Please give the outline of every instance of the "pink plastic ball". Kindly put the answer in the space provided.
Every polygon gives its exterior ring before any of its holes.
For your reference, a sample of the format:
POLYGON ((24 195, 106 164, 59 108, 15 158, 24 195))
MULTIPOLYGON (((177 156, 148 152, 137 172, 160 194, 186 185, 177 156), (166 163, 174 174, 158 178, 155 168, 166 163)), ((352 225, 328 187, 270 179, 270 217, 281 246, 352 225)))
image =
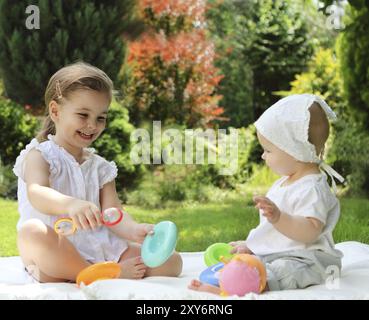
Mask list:
POLYGON ((249 266, 244 262, 236 260, 232 260, 224 266, 220 273, 219 277, 219 281, 220 287, 223 293, 227 295, 234 295, 243 296, 248 293, 252 292, 259 293, 260 287, 260 278, 258 270, 255 267, 249 266))

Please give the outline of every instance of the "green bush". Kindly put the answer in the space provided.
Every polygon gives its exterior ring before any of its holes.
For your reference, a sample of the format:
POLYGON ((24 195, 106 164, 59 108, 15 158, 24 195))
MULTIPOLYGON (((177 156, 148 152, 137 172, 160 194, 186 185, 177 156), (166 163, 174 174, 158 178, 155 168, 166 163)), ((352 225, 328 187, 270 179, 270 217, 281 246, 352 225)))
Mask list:
POLYGON ((192 200, 204 200, 206 201, 210 199, 204 199, 200 194, 202 186, 207 184, 206 181, 199 181, 196 170, 196 167, 190 168, 178 168, 174 167, 168 167, 165 169, 164 178, 160 185, 158 192, 162 200, 166 202, 171 200, 181 202, 179 201, 192 200))
POLYGON ((134 186, 139 180, 144 169, 143 165, 134 165, 130 158, 131 143, 130 136, 135 128, 129 121, 128 111, 118 101, 113 101, 109 109, 107 126, 104 132, 96 141, 93 146, 98 152, 103 157, 110 161, 115 161, 118 169, 118 176, 116 180, 117 188, 120 192, 124 200, 126 189, 134 186))
POLYGON ((280 176, 279 176, 272 171, 269 167, 264 164, 259 165, 257 164, 252 164, 252 174, 246 185, 246 189, 251 192, 266 192, 272 185, 280 176))
MULTIPOLYGON (((197 172, 198 179, 202 181, 206 181, 211 185, 218 187, 222 189, 228 188, 233 189, 239 184, 246 183, 251 176, 253 171, 253 164, 260 162, 262 151, 262 149, 258 142, 254 125, 251 125, 246 128, 237 128, 238 136, 238 142, 237 165, 233 174, 229 175, 220 174, 222 169, 226 167, 231 167, 227 164, 226 166, 222 165, 219 161, 215 164, 206 164, 198 167, 197 172)), ((227 157, 231 157, 228 149, 227 151, 227 157)), ((230 145, 228 141, 226 145, 230 145)), ((229 138, 228 134, 227 138, 229 138)))
POLYGON ((127 204, 150 208, 168 208, 188 205, 194 203, 221 203, 231 198, 236 196, 237 191, 226 189, 222 189, 210 184, 207 176, 203 177, 199 166, 172 165, 168 165, 160 168, 153 172, 147 171, 143 181, 137 189, 128 193, 127 198, 127 204))
MULTIPOLYGON (((224 199, 227 194, 238 190, 240 185, 246 182, 252 175, 254 167, 252 162, 258 162, 261 154, 261 149, 257 141, 254 125, 249 127, 238 129, 238 143, 237 166, 232 175, 224 175, 221 170, 231 167, 228 164, 224 165, 219 160, 214 164, 208 163, 207 158, 207 154, 209 147, 204 151, 204 164, 168 164, 152 166, 152 171, 148 172, 139 187, 135 191, 128 193, 128 204, 143 204, 149 207, 162 207, 167 206, 172 202, 176 203, 181 202, 189 202, 193 201, 198 202, 219 201, 219 199, 224 199)), ((163 147, 167 143, 162 140, 163 147)), ((227 150, 229 157, 229 147, 227 150)))
POLYGON ((0 160, 0 197, 3 198, 16 199, 17 195, 17 178, 14 174, 12 170, 13 165, 6 165, 6 166, 2 164, 1 157, 0 160))
POLYGON ((10 100, 6 99, 0 97, 0 127, 1 131, 0 138, 0 153, 4 165, 14 164, 16 158, 20 152, 30 141, 36 134, 39 124, 38 120, 34 116, 27 114, 24 108, 18 104, 10 100))
POLYGON ((210 200, 208 198, 204 199, 201 195, 202 186, 208 183, 207 181, 199 181, 197 174, 198 172, 196 166, 184 165, 165 165, 163 166, 157 166, 154 170, 147 173, 143 181, 137 189, 128 194, 128 204, 133 204, 146 207, 157 208, 170 207, 170 203, 177 203, 181 202, 210 200))
POLYGON ((233 162, 236 166, 234 169, 231 164, 233 160, 235 160, 230 152, 229 146, 233 143, 228 140, 231 138, 229 132, 225 138, 227 148, 226 152, 227 158, 231 163, 223 164, 220 161, 218 153, 216 164, 210 164, 206 162, 202 165, 197 165, 195 170, 188 175, 191 179, 200 182, 205 185, 211 185, 223 189, 229 188, 234 189, 239 184, 247 182, 251 175, 253 169, 252 164, 260 162, 260 158, 262 153, 262 150, 258 142, 254 125, 248 126, 250 127, 237 129, 238 141, 237 163, 233 162), (228 175, 223 173, 223 170, 229 168, 235 170, 228 175))
POLYGON ((328 162, 332 163, 335 169, 346 178, 347 187, 345 188, 344 192, 350 195, 361 196, 369 196, 369 162, 368 158, 369 150, 369 135, 363 127, 352 119, 347 120, 349 121, 340 121, 335 125, 334 136, 334 140, 329 151, 328 162))

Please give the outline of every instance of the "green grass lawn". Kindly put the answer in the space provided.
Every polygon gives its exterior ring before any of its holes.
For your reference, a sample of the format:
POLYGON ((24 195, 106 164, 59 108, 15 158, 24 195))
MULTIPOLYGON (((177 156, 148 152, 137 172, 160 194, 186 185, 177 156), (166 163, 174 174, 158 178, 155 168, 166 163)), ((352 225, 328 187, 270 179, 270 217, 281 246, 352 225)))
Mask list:
POLYGON ((5 200, 0 198, 0 256, 11 256, 18 255, 18 251, 16 247, 16 224, 18 220, 17 202, 15 201, 5 200))
MULTIPOLYGON (((253 207, 250 200, 246 201, 240 198, 215 204, 195 204, 182 207, 167 209, 144 209, 134 206, 127 206, 126 208, 135 219, 140 222, 156 223, 165 220, 170 220, 176 223, 179 231, 179 237, 176 250, 180 251, 200 251, 204 250, 211 244, 215 242, 228 242, 232 240, 244 239, 247 235, 250 229, 257 225, 258 221, 257 211, 253 207)), ((369 199, 356 199, 350 198, 341 200, 342 209, 341 218, 335 230, 334 235, 335 241, 339 242, 352 240, 367 243, 369 244, 369 199)), ((15 201, 0 199, 0 256, 9 256, 18 255, 16 244, 16 231, 15 227, 18 219, 17 204, 15 201)))

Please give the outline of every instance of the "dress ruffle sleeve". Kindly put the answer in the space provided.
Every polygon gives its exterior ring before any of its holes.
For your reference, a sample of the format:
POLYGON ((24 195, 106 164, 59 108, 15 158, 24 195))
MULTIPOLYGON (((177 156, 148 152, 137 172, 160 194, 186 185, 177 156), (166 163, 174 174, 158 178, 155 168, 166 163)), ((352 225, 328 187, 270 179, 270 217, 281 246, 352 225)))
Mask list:
POLYGON ((57 175, 60 170, 60 163, 57 157, 54 153, 54 151, 50 142, 51 141, 47 141, 39 143, 35 137, 21 152, 17 158, 14 166, 13 171, 16 176, 20 178, 24 181, 24 177, 25 161, 27 154, 33 149, 39 150, 41 152, 42 156, 49 165, 50 175, 57 175))
POLYGON ((99 185, 99 189, 103 188, 104 185, 112 181, 117 177, 118 171, 117 167, 114 161, 110 161, 110 162, 99 156, 100 160, 98 166, 99 185))

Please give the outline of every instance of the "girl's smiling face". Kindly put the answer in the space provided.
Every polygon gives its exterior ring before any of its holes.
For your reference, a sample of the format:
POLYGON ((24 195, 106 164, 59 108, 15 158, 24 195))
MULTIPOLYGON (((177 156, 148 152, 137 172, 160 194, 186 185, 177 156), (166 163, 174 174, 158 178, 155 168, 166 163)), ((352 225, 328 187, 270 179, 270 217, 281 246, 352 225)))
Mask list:
POLYGON ((56 130, 56 139, 62 146, 72 148, 83 148, 88 146, 99 137, 105 128, 106 124, 108 109, 110 101, 106 93, 100 92, 93 90, 78 90, 70 94, 67 98, 63 98, 62 104, 59 104, 54 101, 50 103, 49 110, 50 115, 55 124, 56 130))
POLYGON ((270 167, 272 171, 278 174, 283 176, 287 175, 289 176, 293 174, 297 171, 298 161, 294 158, 274 145, 257 131, 257 135, 259 142, 263 148, 264 152, 263 151, 262 158, 268 167, 270 167))

